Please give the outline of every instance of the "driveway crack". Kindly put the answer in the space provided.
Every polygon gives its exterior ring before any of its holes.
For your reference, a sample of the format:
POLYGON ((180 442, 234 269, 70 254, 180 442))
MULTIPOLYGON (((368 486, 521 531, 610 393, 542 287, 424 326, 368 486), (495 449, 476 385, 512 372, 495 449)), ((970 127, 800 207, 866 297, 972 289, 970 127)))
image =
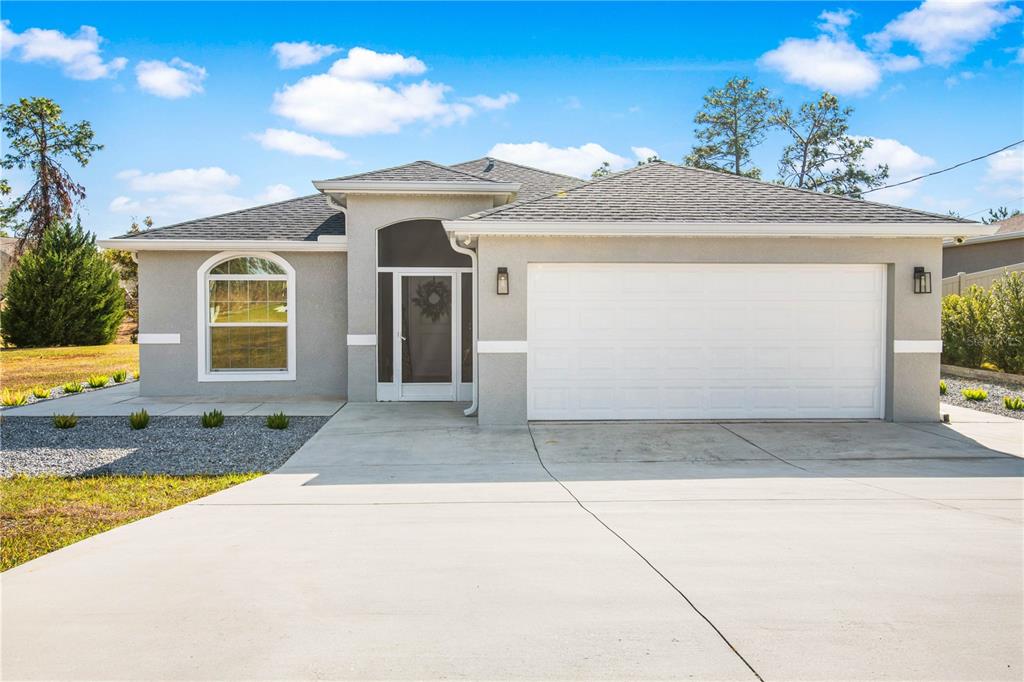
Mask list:
POLYGON ((763 678, 751 664, 737 649, 713 621, 695 605, 693 601, 674 583, 634 546, 589 508, 575 495, 571 489, 550 471, 543 460, 536 443, 532 428, 528 425, 531 441, 539 463, 549 477, 563 489, 575 502, 580 508, 588 514, 644 562, 647 566, 679 595, 700 618, 704 620, 737 657, 751 672, 759 681, 764 682, 763 678))

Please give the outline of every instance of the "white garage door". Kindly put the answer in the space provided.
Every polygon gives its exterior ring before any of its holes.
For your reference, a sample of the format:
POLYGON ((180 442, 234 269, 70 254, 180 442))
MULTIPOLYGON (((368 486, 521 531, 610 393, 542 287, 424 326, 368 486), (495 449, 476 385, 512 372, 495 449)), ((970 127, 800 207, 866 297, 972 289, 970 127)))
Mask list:
POLYGON ((528 275, 528 417, 533 420, 795 418, 877 418, 883 415, 885 280, 882 265, 618 264, 530 264, 528 275))

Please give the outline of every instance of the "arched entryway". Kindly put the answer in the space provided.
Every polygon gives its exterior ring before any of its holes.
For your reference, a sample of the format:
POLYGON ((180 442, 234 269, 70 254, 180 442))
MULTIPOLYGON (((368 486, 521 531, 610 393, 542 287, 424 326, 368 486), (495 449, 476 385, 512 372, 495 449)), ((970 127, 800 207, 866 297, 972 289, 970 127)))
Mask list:
POLYGON ((377 290, 377 398, 382 401, 405 400, 463 401, 472 399, 473 366, 472 291, 472 263, 470 257, 453 250, 440 220, 421 219, 405 221, 381 228, 377 232, 378 285, 377 290))

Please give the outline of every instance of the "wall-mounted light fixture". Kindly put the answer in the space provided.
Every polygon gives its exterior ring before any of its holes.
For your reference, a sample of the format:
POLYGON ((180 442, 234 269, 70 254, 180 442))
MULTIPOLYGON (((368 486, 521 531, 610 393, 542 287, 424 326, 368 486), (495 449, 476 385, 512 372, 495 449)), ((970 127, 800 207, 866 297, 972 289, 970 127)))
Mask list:
POLYGON ((509 295, 509 275, 507 267, 499 267, 497 270, 496 290, 498 295, 509 295))
POLYGON ((914 283, 914 294, 932 294, 931 273, 924 270, 926 269, 922 266, 914 267, 913 275, 914 283))

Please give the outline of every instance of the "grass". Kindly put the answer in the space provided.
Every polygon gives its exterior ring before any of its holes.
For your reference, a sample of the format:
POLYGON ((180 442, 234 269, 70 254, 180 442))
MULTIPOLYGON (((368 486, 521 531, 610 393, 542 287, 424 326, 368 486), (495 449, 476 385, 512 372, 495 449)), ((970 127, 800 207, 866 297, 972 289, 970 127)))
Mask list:
POLYGON ((23 349, 0 349, 0 380, 5 388, 15 391, 28 391, 37 386, 49 387, 58 386, 70 381, 85 381, 90 375, 109 374, 118 369, 128 369, 134 377, 139 368, 138 346, 131 344, 111 344, 103 346, 59 347, 23 349))
POLYGON ((0 480, 0 536, 4 537, 0 549, 0 572, 91 536, 255 478, 259 473, 209 476, 174 476, 160 475, 63 478, 52 476, 27 477, 23 476, 0 480))

